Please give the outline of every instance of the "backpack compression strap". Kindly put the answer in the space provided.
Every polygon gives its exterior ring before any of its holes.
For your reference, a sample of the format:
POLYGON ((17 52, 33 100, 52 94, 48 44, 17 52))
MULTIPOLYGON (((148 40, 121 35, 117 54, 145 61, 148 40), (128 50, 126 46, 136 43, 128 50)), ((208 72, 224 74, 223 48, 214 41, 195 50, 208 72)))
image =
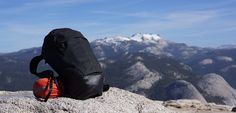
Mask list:
POLYGON ((47 95, 44 100, 44 102, 48 102, 47 101, 49 98, 52 92, 53 87, 53 83, 54 81, 58 89, 59 88, 60 90, 59 84, 56 78, 57 77, 50 77, 49 81, 49 85, 48 83, 45 89, 47 90, 49 86, 49 91, 47 95))
POLYGON ((40 78, 46 78, 53 77, 53 71, 49 70, 46 70, 38 73, 37 70, 38 65, 41 60, 43 60, 43 59, 42 55, 38 56, 37 56, 32 59, 30 63, 30 71, 33 75, 34 74, 40 78))
POLYGON ((49 98, 52 92, 53 84, 53 78, 50 78, 50 82, 49 83, 46 88, 47 89, 48 89, 48 85, 49 85, 49 91, 47 95, 44 100, 44 103, 45 101, 46 103, 49 98))

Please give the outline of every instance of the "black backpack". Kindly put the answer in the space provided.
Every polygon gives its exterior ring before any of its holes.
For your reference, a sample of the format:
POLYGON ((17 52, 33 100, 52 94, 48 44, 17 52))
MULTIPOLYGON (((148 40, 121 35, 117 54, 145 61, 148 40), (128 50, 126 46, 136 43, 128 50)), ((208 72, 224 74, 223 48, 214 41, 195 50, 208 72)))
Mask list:
MULTIPOLYGON (((101 67, 91 49, 88 41, 80 32, 67 28, 60 29, 54 29, 45 37, 44 42, 42 48, 42 52, 40 56, 37 56, 32 59, 30 65, 30 72, 36 75, 41 78, 45 77, 54 79, 54 80, 58 79, 63 82, 63 96, 82 100, 102 95, 102 91, 110 89, 107 84, 106 87, 103 87, 104 78, 101 67), (57 72, 59 76, 55 77, 52 70, 48 70, 41 72, 37 73, 37 67, 39 63, 43 59, 57 72)), ((45 101, 46 101, 50 95, 50 91, 49 93, 45 101)), ((50 87, 51 89, 51 84, 50 87)))

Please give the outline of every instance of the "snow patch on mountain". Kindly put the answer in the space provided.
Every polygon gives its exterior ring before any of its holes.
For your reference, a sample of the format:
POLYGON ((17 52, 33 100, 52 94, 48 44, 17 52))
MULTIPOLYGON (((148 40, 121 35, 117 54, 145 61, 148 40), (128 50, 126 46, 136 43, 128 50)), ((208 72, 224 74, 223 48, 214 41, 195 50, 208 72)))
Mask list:
MULTIPOLYGON (((130 39, 126 37, 123 37, 124 36, 106 37, 102 40, 103 42, 111 43, 111 42, 113 43, 114 42, 130 41, 130 39)), ((99 40, 98 40, 99 43, 99 40)), ((101 41, 101 40, 100 41, 101 41)))
POLYGON ((213 60, 211 59, 203 59, 203 60, 199 62, 199 64, 204 65, 208 65, 213 64, 213 60))
POLYGON ((132 35, 130 39, 138 42, 147 41, 157 41, 161 39, 160 35, 156 34, 145 34, 137 33, 133 35, 132 35))
MULTIPOLYGON (((123 53, 150 53, 156 55, 164 55, 169 57, 173 57, 172 51, 178 52, 179 50, 174 47, 176 44, 167 40, 162 39, 158 34, 142 34, 138 33, 140 34, 135 34, 130 37, 117 36, 111 37, 107 37, 103 39, 98 39, 91 42, 92 47, 96 56, 101 57, 108 57, 116 56, 123 53)), ((183 49, 186 49, 186 46, 183 44, 178 44, 176 45, 183 46, 184 46, 183 49)), ((190 50, 191 53, 186 53, 188 52, 184 53, 189 55, 188 56, 192 55, 192 51, 194 50, 190 50)))
POLYGON ((96 42, 98 44, 110 45, 115 44, 113 45, 118 45, 122 42, 126 41, 130 41, 131 40, 127 37, 119 36, 116 36, 112 37, 106 37, 103 39, 98 39, 92 42, 96 42))
POLYGON ((118 36, 106 37, 103 39, 98 39, 93 42, 95 42, 105 44, 115 44, 117 45, 121 43, 122 42, 129 41, 144 42, 156 42, 162 39, 161 38, 158 34, 144 34, 138 33, 136 34, 135 34, 130 37, 118 36))
POLYGON ((233 58, 226 56, 218 56, 217 59, 221 61, 230 62, 234 61, 233 60, 233 58))

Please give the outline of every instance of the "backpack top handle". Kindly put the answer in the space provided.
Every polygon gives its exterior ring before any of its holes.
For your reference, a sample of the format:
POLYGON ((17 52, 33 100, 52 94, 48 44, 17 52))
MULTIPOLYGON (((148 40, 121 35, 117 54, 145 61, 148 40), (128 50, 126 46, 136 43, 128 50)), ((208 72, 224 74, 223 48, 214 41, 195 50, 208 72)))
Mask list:
POLYGON ((30 72, 35 75, 39 77, 40 78, 47 78, 54 77, 53 71, 51 70, 46 70, 38 73, 37 70, 38 65, 40 61, 44 59, 42 56, 42 55, 38 56, 37 56, 32 59, 30 63, 30 72))

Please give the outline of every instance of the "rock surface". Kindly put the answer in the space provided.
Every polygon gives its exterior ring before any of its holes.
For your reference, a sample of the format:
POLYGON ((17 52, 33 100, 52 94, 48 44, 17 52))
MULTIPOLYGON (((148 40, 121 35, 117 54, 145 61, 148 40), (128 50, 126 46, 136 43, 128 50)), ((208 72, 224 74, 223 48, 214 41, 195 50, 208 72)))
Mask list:
POLYGON ((212 73, 206 75, 205 74, 199 82, 198 82, 197 86, 199 90, 203 95, 208 102, 214 102, 218 104, 222 104, 234 106, 236 105, 236 93, 235 89, 232 88, 220 75, 212 73))
POLYGON ((224 105, 217 105, 213 103, 210 103, 204 104, 197 100, 188 100, 182 99, 180 100, 173 100, 167 101, 163 103, 164 106, 173 110, 183 113, 229 113, 231 111, 232 107, 224 105))
POLYGON ((102 96, 92 99, 85 100, 83 101, 60 97, 62 98, 52 99, 48 100, 48 102, 41 102, 36 100, 33 96, 31 91, 11 92, 0 92, 0 113, 16 113, 14 112, 23 113, 50 113, 48 112, 61 113, 67 112, 74 113, 183 113, 181 112, 190 113, 199 113, 203 112, 210 113, 220 112, 221 113, 229 113, 232 108, 228 106, 220 106, 213 104, 206 105, 201 103, 200 101, 192 100, 180 100, 163 102, 161 101, 153 101, 148 99, 143 96, 138 95, 127 91, 116 88, 112 88, 107 92, 105 92, 102 96))
POLYGON ((191 83, 184 80, 177 80, 175 81, 169 85, 167 86, 166 91, 167 100, 185 99, 194 99, 199 100, 203 103, 207 103, 207 102, 203 96, 201 94, 191 83))

